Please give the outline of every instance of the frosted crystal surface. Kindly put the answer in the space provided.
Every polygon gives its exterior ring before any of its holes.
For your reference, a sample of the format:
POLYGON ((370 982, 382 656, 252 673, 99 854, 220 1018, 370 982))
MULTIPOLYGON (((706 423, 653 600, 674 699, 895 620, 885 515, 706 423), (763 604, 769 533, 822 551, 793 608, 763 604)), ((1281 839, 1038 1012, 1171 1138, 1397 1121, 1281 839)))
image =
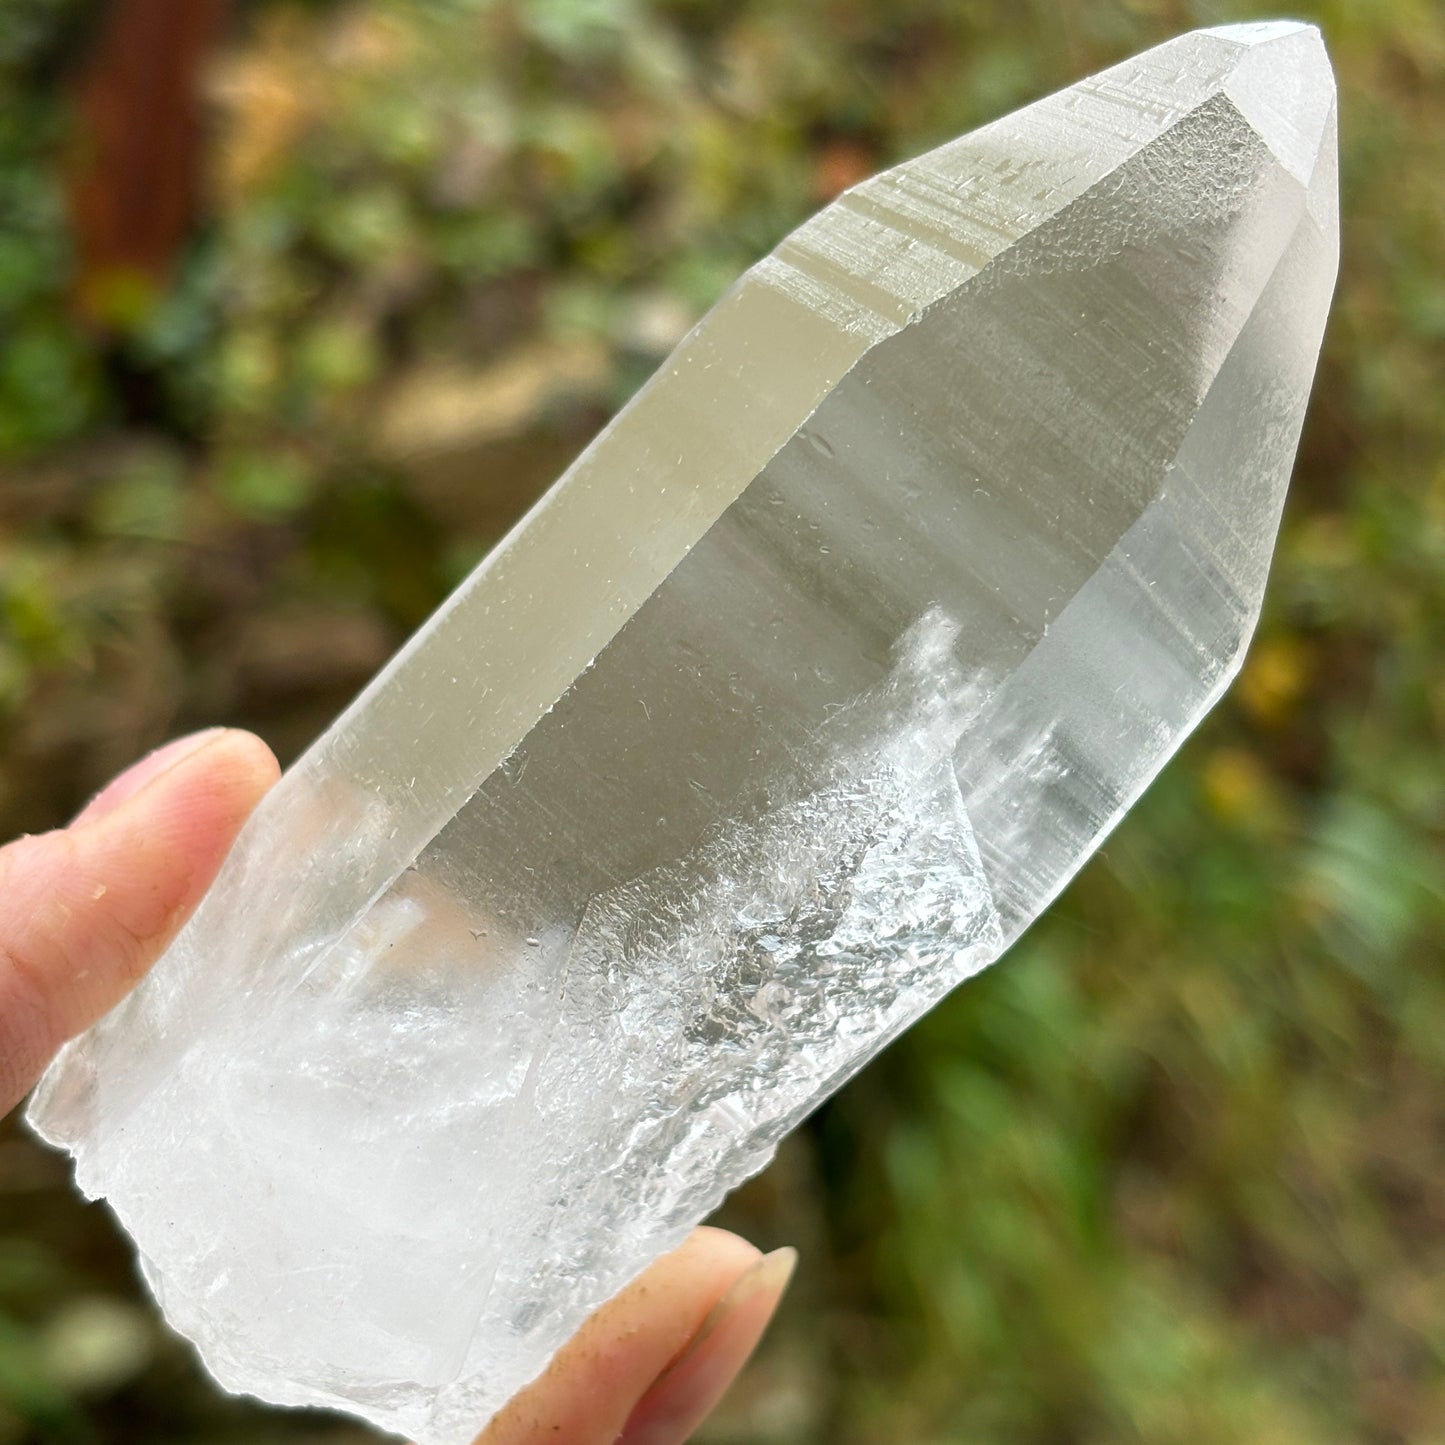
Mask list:
POLYGON ((74 1153, 81 1188, 111 1201, 165 1310, 223 1384, 276 1401, 337 1406, 432 1445, 466 1442, 595 1308, 765 1162, 782 1134, 944 993, 997 957, 1070 877, 1227 684, 1255 621, 1336 270, 1335 88, 1318 33, 1288 22, 1200 32, 1172 42, 854 188, 749 271, 560 482, 285 778, 250 823, 201 908, 142 988, 59 1058, 31 1106, 35 1127, 74 1153))

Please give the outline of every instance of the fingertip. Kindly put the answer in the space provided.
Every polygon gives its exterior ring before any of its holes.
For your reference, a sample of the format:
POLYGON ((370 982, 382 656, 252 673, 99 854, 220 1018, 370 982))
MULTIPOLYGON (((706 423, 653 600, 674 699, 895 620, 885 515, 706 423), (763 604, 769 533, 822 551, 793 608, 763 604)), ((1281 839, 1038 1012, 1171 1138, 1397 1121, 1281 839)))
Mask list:
POLYGON ((275 783, 280 774, 279 764, 269 746, 255 734, 242 729, 222 728, 207 734, 203 745, 186 752, 148 784, 148 788, 164 780, 174 783, 184 777, 204 780, 211 787, 236 792, 239 797, 256 800, 275 783))
POLYGON ((218 729, 202 736, 120 801, 86 815, 68 830, 73 856, 72 880, 93 880, 95 904, 87 923, 77 918, 78 931, 89 930, 90 952, 114 960, 109 974, 120 987, 130 986, 162 951, 209 887, 246 819, 280 774, 271 750, 253 734, 235 729, 218 729))
POLYGON ((104 796, 68 829, 19 841, 0 851, 0 1106, 6 1109, 34 1078, 58 1046, 113 1006, 159 956, 209 886, 242 825, 280 771, 269 749, 253 735, 220 729, 153 756, 122 780, 128 785, 104 796))
POLYGON ((255 798, 275 782, 280 770, 268 746, 253 734, 242 730, 216 727, 174 739, 155 749, 102 787, 71 823, 72 828, 88 825, 116 811, 163 777, 173 777, 182 764, 192 764, 204 753, 207 768, 217 771, 223 779, 232 778, 255 798))
POLYGON ((716 1406, 749 1359, 772 1320, 797 1265, 797 1250, 786 1246, 760 1258, 737 1278, 714 1306, 679 1356, 668 1365, 634 1405, 616 1445, 682 1445, 716 1406))
POLYGON ((728 1285, 763 1258, 762 1251, 755 1245, 733 1232, 714 1226, 699 1226, 693 1230, 686 1241, 668 1258, 678 1262, 684 1259, 696 1262, 696 1267, 720 1278, 725 1276, 728 1285))
POLYGON ((128 831, 144 818, 150 831, 167 820, 208 823, 216 830, 233 832, 280 776, 279 766, 269 747, 256 735, 239 729, 216 729, 175 742, 147 758, 105 790, 71 826, 71 832, 128 831))
POLYGON ((477 1445, 535 1445, 565 1438, 571 1445, 614 1445, 640 1398, 686 1351, 729 1290, 764 1259, 760 1250, 733 1233, 712 1227, 699 1227, 681 1246, 664 1256, 594 1314, 571 1341, 559 1351, 545 1372, 496 1416, 478 1440, 477 1445))
POLYGON ((182 760, 171 773, 173 783, 182 780, 176 776, 184 770, 185 782, 208 789, 217 800, 244 819, 279 778, 281 769, 270 747, 254 733, 236 729, 224 729, 204 748, 182 760))

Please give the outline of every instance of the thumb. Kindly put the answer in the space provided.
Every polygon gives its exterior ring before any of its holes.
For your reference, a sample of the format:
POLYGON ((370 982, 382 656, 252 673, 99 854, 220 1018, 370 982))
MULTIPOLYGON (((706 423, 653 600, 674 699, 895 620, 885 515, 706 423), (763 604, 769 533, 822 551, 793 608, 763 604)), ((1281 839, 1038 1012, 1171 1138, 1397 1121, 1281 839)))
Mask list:
POLYGON ((69 828, 19 840, 0 849, 0 1114, 20 1100, 60 1046, 116 1004, 158 957, 203 895, 246 817, 279 774, 274 757, 261 741, 248 733, 219 729, 171 744, 113 782, 69 828))

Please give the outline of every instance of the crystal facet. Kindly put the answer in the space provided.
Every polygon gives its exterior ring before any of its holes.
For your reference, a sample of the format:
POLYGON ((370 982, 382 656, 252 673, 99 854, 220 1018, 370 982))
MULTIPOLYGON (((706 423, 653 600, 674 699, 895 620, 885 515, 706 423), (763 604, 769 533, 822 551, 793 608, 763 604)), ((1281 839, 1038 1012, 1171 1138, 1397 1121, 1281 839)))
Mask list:
POLYGON ((335 1405, 434 1445, 466 1441, 596 1307, 766 1161, 780 1136, 949 989, 996 958, 1066 882, 1228 683, 1255 619, 1337 269, 1334 82, 1317 32, 1263 23, 1187 35, 854 188, 745 275, 614 423, 265 801, 194 919, 133 998, 63 1052, 31 1107, 36 1128, 75 1153, 80 1187, 111 1200, 166 1311, 225 1385, 278 1401, 335 1405))

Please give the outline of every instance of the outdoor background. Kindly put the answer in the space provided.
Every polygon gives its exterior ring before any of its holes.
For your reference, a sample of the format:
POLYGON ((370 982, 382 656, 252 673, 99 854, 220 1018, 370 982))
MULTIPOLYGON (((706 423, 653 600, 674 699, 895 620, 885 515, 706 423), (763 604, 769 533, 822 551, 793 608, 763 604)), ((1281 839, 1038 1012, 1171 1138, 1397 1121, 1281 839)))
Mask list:
MULTIPOLYGON (((220 721, 254 727, 288 760, 304 746, 622 402, 738 272, 843 186, 1180 30, 1262 14, 1253 6, 1144 0, 361 0, 349 4, 0 0, 0 837, 59 824, 110 774, 171 734, 220 721)), ((1341 75, 1345 221, 1343 275, 1263 623, 1242 680, 1046 920, 997 969, 963 989, 826 1107, 725 1215, 763 1245, 798 1244, 801 1272, 773 1336, 705 1438, 716 1443, 1028 1445, 1442 1445, 1445 1429, 1445 982, 1441 967, 1445 589, 1445 20, 1435 0, 1297 6, 1323 25, 1341 75)), ((73 1198, 64 1167, 11 1120, 0 1129, 0 1442, 364 1441, 359 1426, 223 1399, 157 1321, 107 1213, 73 1198)))

